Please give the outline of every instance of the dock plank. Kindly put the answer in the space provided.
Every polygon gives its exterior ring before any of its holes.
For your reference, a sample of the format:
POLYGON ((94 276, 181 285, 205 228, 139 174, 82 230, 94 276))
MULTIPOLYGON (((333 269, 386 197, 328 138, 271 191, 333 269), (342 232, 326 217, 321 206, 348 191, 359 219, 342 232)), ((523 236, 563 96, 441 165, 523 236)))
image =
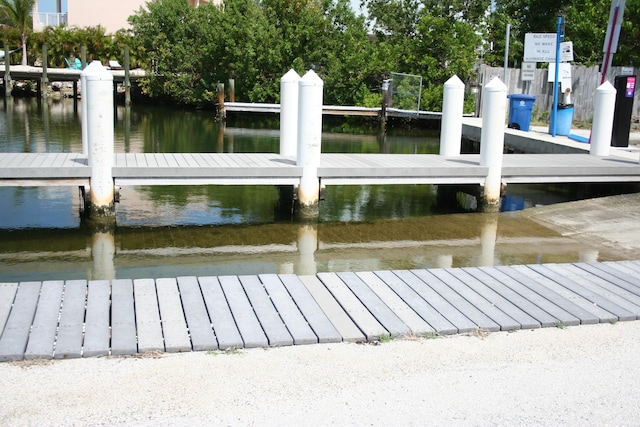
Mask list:
POLYGON ((200 286, 196 277, 192 276, 190 277, 178 277, 177 279, 184 312, 191 341, 192 347, 194 351, 202 351, 218 349, 218 344, 214 334, 209 316, 206 309, 200 286))
POLYGON ((439 313, 443 316, 456 328, 458 333, 474 332, 480 327, 466 316, 446 299, 415 274, 407 270, 395 270, 392 272, 401 279, 426 301, 439 313))
POLYGON ((253 309, 237 276, 220 276, 218 279, 228 303, 243 341, 246 348, 261 347, 267 347, 269 343, 268 339, 263 330, 253 309))
MULTIPOLYGON (((492 268, 480 269, 482 268, 465 268, 461 270, 470 276, 470 278, 462 277, 464 282, 475 288, 486 287, 487 291, 484 292, 487 298, 512 318, 519 323, 522 329, 533 329, 542 327, 543 321, 548 326, 552 326, 557 320, 551 315, 516 292, 510 287, 504 284, 504 282, 513 282, 513 279, 508 280, 507 276, 492 268), (500 277, 504 281, 499 281, 500 277)), ((517 286, 522 289, 523 287, 517 286)))
POLYGON ((514 266, 500 266, 493 268, 487 268, 481 267, 484 271, 500 280, 511 289, 544 312, 549 314, 551 318, 546 317, 529 309, 528 313, 535 313, 536 318, 540 321, 543 327, 550 327, 554 325, 561 324, 568 326, 572 326, 582 324, 594 324, 599 323, 599 318, 586 310, 561 296, 549 288, 544 286, 528 274, 526 270, 522 271, 514 266))
POLYGON ((423 319, 406 303, 377 276, 372 272, 360 272, 356 273, 361 280, 366 283, 369 288, 394 312, 409 329, 412 335, 420 335, 431 334, 436 331, 423 319))
POLYGON ((56 335, 62 300, 64 285, 64 281, 44 281, 41 287, 40 294, 26 349, 24 355, 25 359, 52 359, 54 351, 56 335))
POLYGON ((369 310, 356 296, 340 278, 336 273, 318 273, 317 276, 331 293, 345 311, 363 333, 368 341, 374 341, 389 335, 389 331, 383 327, 377 319, 373 316, 369 310))
POLYGON ((102 356, 109 355, 110 349, 110 322, 111 290, 111 285, 109 281, 105 280, 93 280, 88 283, 87 301, 85 325, 85 334, 83 348, 83 357, 102 356))
POLYGON ((4 328, 0 341, 0 361, 19 360, 23 359, 30 331, 35 314, 41 286, 41 282, 20 282, 14 299, 14 303, 4 328))
POLYGON ((243 275, 238 277, 241 283, 264 332, 268 339, 270 346, 288 346, 293 345, 293 339, 266 291, 263 285, 257 276, 249 275, 243 275))
POLYGON ((82 356, 82 350, 83 346, 85 310, 87 293, 87 280, 70 280, 65 282, 62 305, 54 355, 54 359, 63 359, 78 358, 82 356))
POLYGON ((270 298, 292 338, 295 345, 314 344, 318 342, 318 338, 296 304, 296 303, 285 287, 283 283, 276 274, 262 274, 258 276, 270 298))
MULTIPOLYGON (((482 295, 458 277, 459 273, 468 279, 468 276, 464 276, 464 271, 438 268, 428 270, 428 273, 436 277, 449 288, 454 291, 453 296, 457 302, 454 304, 459 308, 472 320, 477 321, 481 328, 488 331, 509 330, 521 329, 521 325, 498 308, 491 302, 484 297, 485 291, 482 295)), ((427 275, 427 270, 412 270, 422 278, 427 275)))
POLYGON ((220 350, 225 350, 238 348, 242 348, 244 344, 240 333, 219 281, 217 277, 199 277, 198 279, 203 295, 207 309, 218 344, 220 350))
MULTIPOLYGON (((414 289, 395 272, 379 270, 373 273, 379 278, 394 292, 434 330, 436 334, 446 335, 458 333, 457 327, 425 300, 426 295, 424 295, 414 289)), ((415 282, 420 282, 412 274, 407 278, 415 282)))
POLYGON ((111 315, 111 355, 131 355, 137 353, 137 337, 133 283, 132 279, 117 279, 112 281, 111 292, 112 292, 111 315))
POLYGON ((557 264, 553 269, 548 265, 530 265, 530 268, 554 281, 568 290, 585 299, 595 306, 601 308, 609 313, 613 314, 616 318, 610 321, 620 320, 621 321, 635 320, 636 316, 632 313, 600 295, 592 290, 578 283, 564 275, 558 273, 556 270, 563 267, 557 264))
POLYGON ((0 283, 0 336, 1 336, 10 313, 17 290, 18 286, 18 283, 0 283))
POLYGON ((156 288, 160 318, 164 340, 165 351, 170 352, 186 352, 192 350, 181 300, 176 278, 160 278, 156 280, 156 288))
POLYGON ((337 273, 338 277, 343 281, 362 303, 366 306, 369 311, 376 319, 389 333, 393 337, 406 336, 410 335, 411 330, 383 301, 359 276, 352 272, 346 272, 342 273, 337 273))
POLYGON ((520 266, 519 265, 510 267, 534 280, 536 284, 541 286, 551 293, 545 293, 553 303, 568 309, 568 311, 579 319, 581 323, 609 323, 617 320, 616 316, 599 307, 594 305, 593 303, 570 291, 549 278, 537 272, 528 265, 520 266))
POLYGON ((578 283, 588 291, 605 299, 634 315, 633 319, 626 320, 636 320, 640 314, 640 297, 627 291, 604 279, 596 275, 589 274, 575 265, 569 264, 561 264, 559 265, 549 265, 548 267, 555 272, 563 276, 568 278, 574 282, 578 283))
POLYGON ((155 281, 152 279, 135 279, 133 283, 134 291, 136 325, 138 338, 138 353, 144 353, 158 351, 164 351, 165 349, 156 290, 155 281))
POLYGON ((343 309, 338 302, 320 280, 316 276, 304 275, 297 277, 304 285, 341 336, 343 341, 353 342, 362 341, 366 339, 363 333, 349 316, 343 309))
POLYGON ((639 272, 629 269, 626 271, 614 268, 608 264, 602 264, 576 263, 575 266, 581 269, 587 274, 600 278, 615 285, 615 286, 635 295, 636 296, 640 296, 640 280, 637 279, 639 272))

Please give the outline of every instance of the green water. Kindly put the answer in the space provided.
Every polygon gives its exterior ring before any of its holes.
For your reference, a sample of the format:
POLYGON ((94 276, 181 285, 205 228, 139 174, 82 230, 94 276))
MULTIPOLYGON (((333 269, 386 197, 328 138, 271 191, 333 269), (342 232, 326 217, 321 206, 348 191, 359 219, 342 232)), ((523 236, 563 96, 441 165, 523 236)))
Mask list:
MULTIPOLYGON (((279 205, 278 189, 267 186, 149 186, 122 188, 113 226, 106 229, 81 220, 79 190, 71 187, 0 187, 0 282, 63 279, 100 279, 274 273, 312 274, 319 271, 352 271, 403 268, 445 267, 575 261, 594 251, 512 213, 495 214, 461 213, 460 207, 439 204, 436 187, 428 185, 348 186, 327 188, 317 222, 300 223, 279 205)), ((246 117, 217 124, 212 111, 189 111, 153 106, 134 106, 130 109, 116 107, 115 124, 115 152, 278 152, 279 135, 277 117, 246 117)), ((40 102, 34 99, 3 99, 0 114, 0 152, 81 152, 80 107, 70 100, 40 102)), ((326 121, 322 141, 322 152, 397 153, 438 153, 438 136, 432 131, 416 129, 392 129, 381 135, 377 122, 326 121)), ((515 185, 505 205, 514 209, 569 200, 576 196, 515 185)))

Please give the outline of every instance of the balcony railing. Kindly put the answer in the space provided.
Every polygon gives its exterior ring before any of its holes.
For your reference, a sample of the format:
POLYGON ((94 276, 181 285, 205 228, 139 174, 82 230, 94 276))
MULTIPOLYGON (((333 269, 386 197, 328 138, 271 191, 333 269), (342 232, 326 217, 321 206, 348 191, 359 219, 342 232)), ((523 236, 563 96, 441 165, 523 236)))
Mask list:
POLYGON ((60 26, 67 25, 67 13, 38 13, 37 16, 39 25, 43 27, 50 26, 60 26))

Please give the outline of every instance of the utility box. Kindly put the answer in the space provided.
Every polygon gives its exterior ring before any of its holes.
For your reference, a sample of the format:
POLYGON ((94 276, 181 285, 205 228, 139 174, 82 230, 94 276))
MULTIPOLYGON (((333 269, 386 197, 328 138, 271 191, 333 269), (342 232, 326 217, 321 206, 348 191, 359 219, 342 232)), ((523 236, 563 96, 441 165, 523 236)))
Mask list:
POLYGON ((616 97, 612 136, 611 146, 622 147, 628 147, 631 122, 636 82, 636 76, 616 76, 614 80, 614 86, 617 92, 616 97))
POLYGON ((536 97, 532 95, 518 94, 509 94, 508 96, 510 103, 508 126, 510 128, 518 129, 524 131, 529 131, 533 107, 536 97))

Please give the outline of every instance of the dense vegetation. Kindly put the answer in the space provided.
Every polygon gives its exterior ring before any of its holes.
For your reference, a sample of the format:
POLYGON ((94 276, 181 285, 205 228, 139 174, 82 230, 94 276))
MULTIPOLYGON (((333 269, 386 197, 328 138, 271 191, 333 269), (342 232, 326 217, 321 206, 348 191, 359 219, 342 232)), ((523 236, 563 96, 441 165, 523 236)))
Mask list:
MULTIPOLYGON (((71 54, 79 55, 81 45, 87 46, 88 59, 122 59, 123 46, 130 45, 133 66, 143 67, 151 73, 143 85, 146 93, 153 97, 191 105, 205 105, 215 101, 217 84, 234 77, 238 100, 258 102, 278 102, 280 77, 293 67, 301 76, 309 69, 315 70, 325 82, 325 104, 378 106, 381 101, 381 82, 392 72, 420 75, 423 79, 421 109, 440 110, 443 83, 456 73, 463 81, 471 82, 478 62, 501 66, 504 59, 504 40, 506 25, 511 23, 510 64, 516 67, 522 60, 524 34, 528 32, 555 32, 557 16, 563 16, 566 22, 564 39, 574 41, 575 63, 593 65, 602 61, 602 50, 611 2, 599 0, 389 0, 361 0, 361 11, 353 12, 347 0, 225 0, 223 6, 208 4, 193 8, 184 0, 151 0, 147 5, 129 18, 132 28, 108 36, 102 28, 49 28, 28 38, 29 58, 39 57, 43 43, 48 45, 50 66, 64 66, 63 59, 71 54)), ((614 58, 614 65, 638 65, 640 61, 640 0, 627 0, 619 48, 614 58)), ((3 25, 2 38, 13 48, 20 45, 21 31, 3 25)), ((0 13, 0 22, 12 23, 0 13)))

